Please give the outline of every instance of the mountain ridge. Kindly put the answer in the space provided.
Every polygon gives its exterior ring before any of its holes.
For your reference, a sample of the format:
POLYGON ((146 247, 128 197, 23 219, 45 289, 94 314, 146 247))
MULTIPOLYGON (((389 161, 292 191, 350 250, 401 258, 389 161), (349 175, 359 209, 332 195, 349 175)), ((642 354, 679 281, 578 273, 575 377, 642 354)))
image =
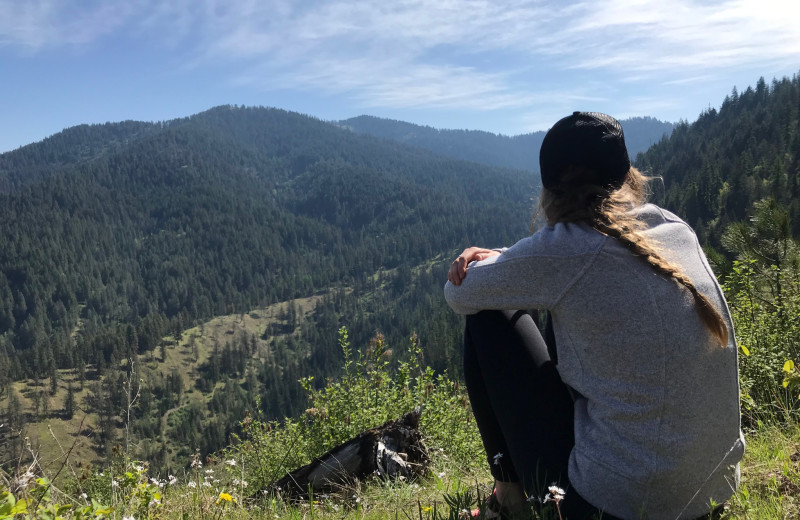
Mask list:
MULTIPOLYGON (((440 129, 396 120, 380 118, 373 116, 362 115, 334 123, 357 133, 367 134, 425 149, 450 157, 468 160, 493 166, 508 167, 539 173, 538 152, 546 132, 541 131, 510 136, 477 130, 440 129)), ((631 160, 635 159, 637 155, 672 132, 674 124, 660 121, 651 117, 639 117, 621 120, 631 160)))

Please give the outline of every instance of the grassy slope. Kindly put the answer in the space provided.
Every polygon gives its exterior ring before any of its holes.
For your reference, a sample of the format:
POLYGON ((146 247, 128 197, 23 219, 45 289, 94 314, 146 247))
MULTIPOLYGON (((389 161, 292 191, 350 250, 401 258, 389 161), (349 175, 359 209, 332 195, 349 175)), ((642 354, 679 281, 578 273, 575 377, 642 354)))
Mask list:
MULTIPOLYGON (((453 511, 447 504, 447 498, 460 497, 461 507, 476 505, 478 496, 485 496, 490 490, 488 468, 479 460, 471 468, 455 467, 449 463, 446 452, 433 455, 431 472, 427 478, 414 482, 385 483, 378 480, 356 482, 343 488, 334 496, 316 496, 311 502, 287 503, 273 496, 256 501, 242 501, 241 497, 249 494, 237 480, 242 469, 224 464, 192 470, 179 478, 177 485, 162 487, 163 499, 159 505, 150 509, 150 517, 163 519, 212 518, 280 520, 319 519, 340 520, 344 518, 371 520, 458 520, 459 510, 453 511), (229 493, 230 501, 221 499, 221 493, 229 493), (198 485, 188 486, 189 481, 198 485)), ((794 423, 790 426, 769 426, 748 435, 748 450, 742 465, 742 483, 738 492, 727 503, 723 519, 778 520, 800 518, 800 424, 794 423)), ((117 492, 109 504, 116 509, 116 518, 133 514, 135 518, 143 518, 136 499, 117 492)), ((552 508, 545 512, 544 519, 559 518, 552 508)), ((65 497, 62 502, 82 503, 85 499, 65 497)))
MULTIPOLYGON (((96 414, 86 414, 81 407, 89 392, 88 384, 97 377, 93 366, 86 366, 87 384, 82 389, 73 370, 59 370, 57 390, 52 396, 49 392, 49 379, 37 380, 28 379, 11 383, 20 400, 22 413, 27 416, 27 424, 21 435, 29 438, 32 449, 40 459, 42 465, 58 465, 66 453, 70 451, 70 461, 105 465, 105 455, 97 453, 92 440, 100 420, 96 414), (72 419, 65 419, 62 414, 69 384, 73 387, 76 410, 72 419), (35 417, 33 395, 44 388, 49 412, 35 417)), ((138 377, 146 381, 149 374, 169 374, 175 369, 181 374, 185 388, 180 404, 161 417, 165 427, 172 412, 194 401, 208 402, 212 396, 196 390, 194 382, 199 375, 198 369, 209 357, 216 341, 221 346, 245 333, 258 337, 258 347, 255 357, 267 358, 270 341, 289 335, 285 333, 276 334, 265 340, 260 337, 270 324, 282 324, 281 317, 293 302, 297 315, 297 323, 301 324, 325 295, 321 294, 276 303, 266 307, 253 309, 248 312, 217 317, 182 332, 180 342, 171 337, 163 338, 166 344, 163 359, 160 347, 139 356, 137 360, 138 377)), ((438 257, 423 265, 414 267, 412 273, 429 267, 438 257)), ((8 398, 5 394, 0 400, 0 409, 6 409, 8 398)), ((118 428, 114 437, 124 440, 124 429, 118 428)), ((383 271, 383 277, 391 277, 396 269, 383 271)), ((365 293, 362 298, 367 304, 373 294, 365 293)), ((119 425, 124 422, 120 416, 119 425)))
MULTIPOLYGON (((374 482, 355 483, 351 488, 343 489, 340 497, 318 497, 316 503, 287 504, 277 500, 245 508, 235 503, 217 504, 219 493, 224 490, 237 497, 236 489, 229 484, 238 475, 225 466, 215 467, 215 473, 222 481, 210 488, 188 488, 185 483, 191 478, 200 479, 205 475, 199 472, 193 477, 191 473, 180 478, 181 482, 167 493, 161 507, 161 518, 182 518, 185 513, 191 518, 213 515, 219 517, 282 520, 319 517, 380 519, 415 518, 433 520, 433 512, 446 517, 448 512, 444 497, 460 493, 486 493, 490 477, 483 461, 476 461, 472 467, 455 466, 449 461, 446 453, 434 454, 432 471, 428 479, 416 483, 385 484, 374 482)), ((742 485, 736 495, 729 501, 726 518, 769 519, 800 518, 800 424, 790 423, 779 426, 765 426, 761 430, 748 432, 748 446, 742 466, 742 485)), ((196 368, 197 362, 206 359, 215 337, 222 341, 244 330, 258 333, 279 316, 284 303, 247 313, 216 318, 204 324, 202 336, 199 327, 186 331, 180 344, 169 346, 164 363, 149 355, 142 360, 142 366, 160 369, 178 367, 189 377, 196 368), (188 342, 193 335, 198 345, 198 361, 194 361, 188 342)), ((69 450, 81 421, 79 413, 72 421, 51 420, 33 426, 30 430, 31 439, 41 435, 40 464, 44 473, 52 476, 61 465, 60 448, 51 441, 50 428, 65 450, 69 450)), ((86 439, 73 450, 65 476, 77 471, 75 461, 93 456, 90 439, 86 439)), ((59 391, 51 400, 54 404, 62 402, 69 374, 62 374, 59 391)), ((299 312, 309 312, 315 301, 309 298, 295 302, 299 312)), ((127 511, 128 504, 122 496, 113 502, 119 512, 127 511)), ((28 402, 25 392, 34 388, 29 382, 22 390, 22 400, 28 402)), ((203 398, 196 390, 187 394, 186 399, 203 398)), ((58 406, 51 403, 51 410, 58 406)))
MULTIPOLYGON (((32 450, 38 454, 44 466, 57 465, 65 453, 71 449, 70 458, 73 462, 103 462, 93 448, 92 437, 98 423, 97 415, 83 413, 81 406, 88 393, 88 384, 81 390, 76 375, 70 370, 59 370, 57 392, 49 395, 49 380, 24 380, 13 383, 23 411, 30 418, 23 434, 30 439, 32 450), (32 395, 46 387, 45 397, 48 401, 49 415, 38 420, 33 420, 34 405, 32 395), (61 416, 70 382, 73 386, 76 409, 73 418, 68 420, 61 416)), ((245 332, 256 335, 259 339, 258 355, 265 355, 269 341, 260 339, 261 335, 268 326, 279 321, 281 313, 287 309, 290 302, 280 302, 267 307, 252 310, 247 313, 217 317, 196 327, 184 331, 180 341, 169 340, 162 360, 160 347, 138 357, 138 374, 144 378, 150 373, 169 373, 176 368, 183 378, 185 390, 180 406, 184 406, 192 400, 208 400, 211 396, 203 394, 194 388, 194 382, 198 375, 198 367, 207 360, 216 341, 221 345, 245 332), (190 343, 196 343, 196 358, 190 343)), ((298 316, 298 324, 313 310, 322 294, 293 300, 298 316)), ((91 380, 92 368, 87 367, 87 382, 91 380)), ((120 428, 117 432, 117 438, 124 438, 124 431, 120 428)), ((6 398, 0 401, 0 408, 7 408, 6 398)), ((166 422, 173 408, 161 419, 166 422)))
MULTIPOLYGON (((434 457, 431 474, 427 479, 412 483, 388 484, 378 482, 356 483, 336 497, 318 497, 311 503, 288 504, 278 500, 265 500, 259 504, 243 507, 236 503, 224 504, 216 502, 221 488, 202 491, 197 496, 194 491, 179 484, 164 503, 161 512, 164 518, 181 518, 187 512, 191 518, 216 514, 226 518, 289 520, 321 518, 335 519, 348 518, 385 520, 396 519, 435 520, 434 516, 448 518, 449 509, 444 497, 468 493, 474 498, 479 494, 490 492, 488 467, 483 467, 478 460, 474 468, 455 468, 448 465, 447 456, 434 457)), ((800 423, 788 426, 770 426, 748 435, 748 449, 742 465, 742 483, 740 489, 727 504, 724 519, 780 520, 800 518, 800 423)), ((236 497, 237 489, 228 487, 227 491, 236 497)), ((230 468, 216 468, 217 476, 230 468)), ((235 478, 235 472, 229 472, 230 478, 235 478)))

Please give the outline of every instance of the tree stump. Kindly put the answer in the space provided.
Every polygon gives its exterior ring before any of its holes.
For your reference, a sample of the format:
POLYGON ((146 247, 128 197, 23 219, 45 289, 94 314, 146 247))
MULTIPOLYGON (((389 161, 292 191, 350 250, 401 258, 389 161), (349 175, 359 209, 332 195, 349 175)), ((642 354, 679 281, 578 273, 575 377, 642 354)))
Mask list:
POLYGON ((374 474, 384 479, 393 480, 402 477, 409 479, 422 474, 426 471, 430 460, 418 429, 420 414, 419 408, 403 415, 400 419, 389 421, 378 427, 367 430, 330 450, 310 463, 289 473, 269 486, 266 491, 278 493, 285 498, 308 498, 309 492, 320 494, 335 492, 348 484, 374 474))

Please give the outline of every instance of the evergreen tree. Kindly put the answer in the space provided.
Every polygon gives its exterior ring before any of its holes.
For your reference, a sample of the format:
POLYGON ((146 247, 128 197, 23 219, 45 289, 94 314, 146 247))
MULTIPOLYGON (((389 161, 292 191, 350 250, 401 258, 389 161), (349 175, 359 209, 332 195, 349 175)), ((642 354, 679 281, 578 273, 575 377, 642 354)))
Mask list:
POLYGON ((67 392, 64 403, 64 411, 63 416, 68 420, 73 418, 75 409, 75 400, 73 387, 71 381, 67 387, 67 392))

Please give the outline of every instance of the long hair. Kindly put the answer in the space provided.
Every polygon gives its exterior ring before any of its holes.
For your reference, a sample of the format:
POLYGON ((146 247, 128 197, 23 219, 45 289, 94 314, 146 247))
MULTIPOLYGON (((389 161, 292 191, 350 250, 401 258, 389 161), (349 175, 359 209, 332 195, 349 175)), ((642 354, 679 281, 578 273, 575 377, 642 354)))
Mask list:
POLYGON ((727 345, 729 336, 728 328, 722 316, 707 297, 699 291, 679 267, 669 262, 661 256, 658 244, 646 237, 641 231, 644 224, 631 214, 630 210, 644 203, 649 195, 648 178, 635 168, 631 167, 622 186, 614 191, 597 185, 585 184, 582 180, 594 177, 584 167, 570 166, 561 172, 559 185, 550 189, 542 188, 537 215, 542 212, 550 225, 560 222, 586 222, 598 231, 618 240, 635 255, 642 258, 657 272, 676 281, 692 294, 699 315, 705 325, 716 338, 722 346, 727 345))

